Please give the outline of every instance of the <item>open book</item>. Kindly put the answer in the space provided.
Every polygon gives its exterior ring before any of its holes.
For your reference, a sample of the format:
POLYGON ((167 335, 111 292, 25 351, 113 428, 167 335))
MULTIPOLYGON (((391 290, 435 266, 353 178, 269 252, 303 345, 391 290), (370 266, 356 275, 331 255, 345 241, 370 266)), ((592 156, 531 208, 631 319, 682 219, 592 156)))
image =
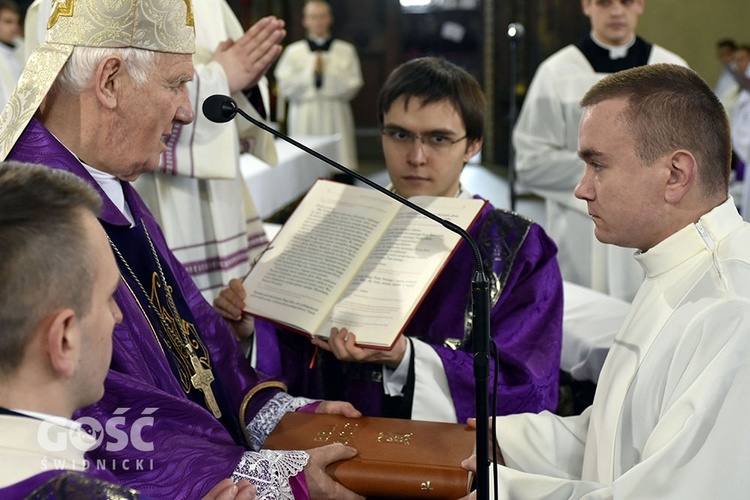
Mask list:
MULTIPOLYGON (((459 235, 377 191, 318 179, 244 281, 247 312, 309 336, 328 337, 332 327, 345 327, 356 335, 357 345, 374 348, 390 349, 461 240, 459 235)), ((414 197, 409 200, 465 229, 472 225, 486 202, 482 200, 439 197, 414 197)))

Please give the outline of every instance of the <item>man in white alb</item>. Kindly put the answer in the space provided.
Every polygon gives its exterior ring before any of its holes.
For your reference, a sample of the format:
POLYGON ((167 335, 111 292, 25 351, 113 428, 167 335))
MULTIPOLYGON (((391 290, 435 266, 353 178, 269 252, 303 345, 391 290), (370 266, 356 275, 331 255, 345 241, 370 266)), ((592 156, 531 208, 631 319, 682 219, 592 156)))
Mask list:
POLYGON ((747 424, 750 366, 750 224, 742 220, 727 190, 731 150, 728 122, 722 106, 710 87, 694 72, 681 66, 660 64, 634 68, 607 77, 589 90, 582 100, 583 112, 579 135, 579 154, 587 166, 574 194, 588 205, 597 238, 604 243, 639 249, 634 257, 647 273, 602 368, 593 404, 577 417, 561 417, 548 412, 498 417, 495 428, 503 466, 498 468, 501 499, 670 499, 745 498, 750 488, 750 428, 747 424))
POLYGON ((643 278, 643 271, 631 260, 632 250, 604 246, 595 240, 585 204, 574 198, 573 190, 585 167, 577 155, 577 129, 581 113, 577 102, 594 83, 608 74, 645 64, 668 63, 687 65, 683 59, 657 45, 649 44, 635 34, 638 18, 643 13, 645 0, 581 0, 583 12, 591 21, 591 34, 575 44, 566 46, 545 60, 538 68, 530 86, 513 133, 518 179, 520 186, 545 198, 547 219, 542 225, 558 246, 558 259, 564 280, 595 289, 628 301, 632 299, 643 278))
POLYGON ((303 25, 307 32, 307 38, 290 44, 283 52, 274 71, 280 96, 289 101, 289 109, 286 121, 288 133, 292 136, 340 134, 341 138, 339 145, 339 162, 352 169, 357 169, 357 159, 354 121, 350 103, 364 83, 356 50, 352 44, 332 37, 330 31, 333 21, 330 4, 322 0, 314 0, 306 2, 303 13, 303 25))

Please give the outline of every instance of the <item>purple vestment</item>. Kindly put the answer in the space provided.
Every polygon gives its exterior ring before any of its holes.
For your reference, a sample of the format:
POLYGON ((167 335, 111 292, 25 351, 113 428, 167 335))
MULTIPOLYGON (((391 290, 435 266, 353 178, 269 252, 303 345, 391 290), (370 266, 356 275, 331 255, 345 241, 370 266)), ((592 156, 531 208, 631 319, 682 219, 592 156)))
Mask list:
MULTIPOLYGON (((497 410, 498 415, 556 409, 561 349, 563 296, 562 280, 556 258, 556 246, 540 226, 518 215, 493 208, 488 202, 470 232, 479 245, 487 274, 498 287, 490 319, 491 336, 498 347, 500 363, 497 410)), ((314 370, 308 368, 313 352, 308 338, 256 319, 258 370, 283 379, 293 394, 348 400, 366 415, 394 414, 384 409, 385 401, 381 378, 381 365, 340 362, 325 352, 319 352, 314 370)), ((407 326, 406 336, 418 338, 432 345, 442 360, 459 423, 475 415, 475 387, 472 345, 466 320, 469 303, 474 261, 468 244, 463 241, 407 326)))
MULTIPOLYGON (((231 476, 241 457, 250 447, 244 436, 223 426, 206 408, 190 400, 171 370, 166 356, 144 311, 149 305, 139 303, 126 282, 122 280, 114 297, 123 314, 123 322, 114 328, 112 361, 105 383, 105 394, 100 402, 77 412, 76 418, 96 419, 104 441, 88 454, 91 459, 114 474, 118 483, 134 488, 146 495, 158 498, 199 498, 220 481, 231 476)), ((140 220, 152 238, 154 246, 176 280, 172 285, 175 295, 181 294, 195 321, 195 327, 206 349, 215 379, 212 386, 223 390, 234 413, 233 418, 248 424, 267 401, 279 391, 278 384, 259 386, 265 379, 249 367, 228 325, 205 300, 183 267, 168 248, 161 231, 150 212, 129 183, 122 182, 124 194, 135 220, 140 220), (251 398, 251 391, 263 388, 251 398)), ((9 155, 8 160, 41 164, 73 173, 89 182, 102 196, 104 204, 99 218, 106 230, 108 225, 118 227, 129 226, 129 222, 109 199, 79 161, 36 119, 32 119, 9 155)), ((307 495, 303 473, 290 480, 295 493, 307 495)), ((150 258, 151 250, 146 247, 140 252, 144 259, 150 258)), ((123 277, 128 274, 118 259, 123 277)))

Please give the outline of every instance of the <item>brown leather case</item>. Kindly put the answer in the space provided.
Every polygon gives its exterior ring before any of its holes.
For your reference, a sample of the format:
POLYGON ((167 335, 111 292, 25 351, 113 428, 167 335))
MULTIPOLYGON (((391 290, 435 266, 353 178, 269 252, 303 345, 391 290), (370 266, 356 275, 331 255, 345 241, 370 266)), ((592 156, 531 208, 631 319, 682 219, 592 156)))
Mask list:
POLYGON ((389 418, 364 417, 356 419, 335 415, 304 413, 286 413, 264 444, 265 449, 290 450, 305 450, 338 442, 357 448, 358 454, 352 459, 333 463, 327 467, 328 474, 347 488, 363 496, 382 498, 414 498, 457 499, 469 493, 472 475, 461 467, 461 462, 475 451, 475 430, 465 425, 389 418))

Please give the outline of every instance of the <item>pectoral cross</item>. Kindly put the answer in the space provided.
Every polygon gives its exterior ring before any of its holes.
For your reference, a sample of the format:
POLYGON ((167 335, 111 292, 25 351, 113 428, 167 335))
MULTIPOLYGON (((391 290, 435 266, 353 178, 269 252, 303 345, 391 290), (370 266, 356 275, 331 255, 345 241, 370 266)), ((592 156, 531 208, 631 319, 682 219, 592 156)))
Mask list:
POLYGON ((206 403, 213 414, 218 419, 222 415, 210 385, 215 380, 211 370, 203 367, 199 359, 195 353, 191 352, 190 359, 195 374, 191 377, 191 383, 194 388, 203 392, 206 403))

